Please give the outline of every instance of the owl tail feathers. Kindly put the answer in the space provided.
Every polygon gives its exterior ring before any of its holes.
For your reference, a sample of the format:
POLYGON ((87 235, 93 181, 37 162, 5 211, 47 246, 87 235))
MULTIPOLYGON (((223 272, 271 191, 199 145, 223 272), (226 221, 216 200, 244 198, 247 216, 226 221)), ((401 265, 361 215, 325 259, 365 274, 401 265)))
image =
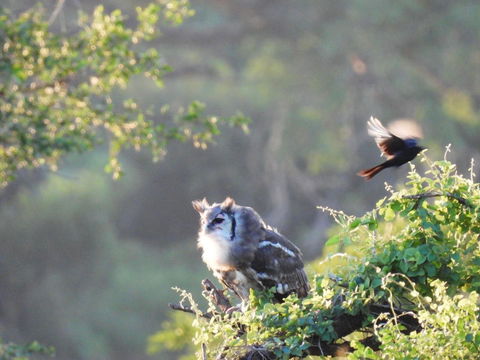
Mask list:
POLYGON ((294 285, 295 289, 295 292, 299 298, 302 298, 307 296, 310 289, 308 279, 304 270, 302 269, 298 269, 295 273, 291 274, 291 278, 290 280, 292 284, 296 284, 294 285))
POLYGON ((306 297, 307 296, 310 289, 309 283, 306 275, 304 271, 303 271, 298 274, 299 279, 299 283, 301 284, 297 290, 297 296, 300 298, 306 297))
POLYGON ((369 180, 374 176, 385 168, 383 164, 381 164, 372 168, 359 171, 357 174, 358 175, 366 179, 367 180, 369 180))

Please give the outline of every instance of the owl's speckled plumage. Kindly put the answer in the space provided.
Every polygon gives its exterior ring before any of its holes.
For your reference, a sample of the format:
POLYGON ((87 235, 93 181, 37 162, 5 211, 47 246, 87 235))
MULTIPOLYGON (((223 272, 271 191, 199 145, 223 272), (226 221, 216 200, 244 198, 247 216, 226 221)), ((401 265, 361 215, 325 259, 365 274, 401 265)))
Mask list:
POLYGON ((234 199, 228 198, 223 202, 210 205, 206 200, 192 202, 194 209, 200 214, 201 220, 200 230, 198 236, 198 245, 202 250, 202 259, 224 285, 232 290, 244 301, 248 300, 250 287, 259 290, 275 287, 276 291, 276 298, 280 300, 294 291, 300 297, 305 297, 309 289, 308 281, 303 268, 302 254, 296 246, 275 230, 266 225, 253 208, 236 205, 234 199))

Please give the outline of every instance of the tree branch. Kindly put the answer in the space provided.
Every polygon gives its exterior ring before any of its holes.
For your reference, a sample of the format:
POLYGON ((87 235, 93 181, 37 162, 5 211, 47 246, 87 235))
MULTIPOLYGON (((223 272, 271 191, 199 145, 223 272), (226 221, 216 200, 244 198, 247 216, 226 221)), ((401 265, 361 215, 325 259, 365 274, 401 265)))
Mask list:
MULTIPOLYGON (((197 313, 192 309, 188 307, 184 307, 183 305, 179 304, 174 304, 170 303, 167 305, 171 308, 170 309, 177 311, 180 311, 197 315, 197 313)), ((204 318, 209 319, 213 316, 212 315, 211 313, 201 313, 200 316, 204 318)))
MULTIPOLYGON (((205 296, 210 298, 214 304, 218 307, 221 313, 225 313, 232 307, 230 301, 225 296, 221 290, 217 289, 213 283, 208 279, 202 280, 203 289, 205 296)), ((193 314, 198 315, 192 308, 183 306, 182 304, 175 304, 169 303, 168 305, 171 309, 176 311, 180 311, 193 314)), ((200 316, 206 319, 210 319, 215 314, 209 313, 201 313, 200 316)))
POLYGON ((427 192, 425 193, 421 193, 413 195, 406 195, 402 197, 405 199, 413 199, 420 200, 425 198, 438 197, 445 196, 456 200, 463 205, 468 207, 473 208, 473 205, 469 203, 466 199, 457 195, 453 194, 449 192, 442 193, 432 192, 427 192))
POLYGON ((213 283, 209 279, 205 279, 201 282, 204 289, 204 292, 220 310, 222 312, 227 312, 232 306, 228 298, 224 295, 222 290, 217 289, 213 283))
POLYGON ((56 19, 58 15, 62 9, 65 2, 65 0, 58 0, 55 8, 50 17, 48 21, 48 25, 51 25, 56 19))

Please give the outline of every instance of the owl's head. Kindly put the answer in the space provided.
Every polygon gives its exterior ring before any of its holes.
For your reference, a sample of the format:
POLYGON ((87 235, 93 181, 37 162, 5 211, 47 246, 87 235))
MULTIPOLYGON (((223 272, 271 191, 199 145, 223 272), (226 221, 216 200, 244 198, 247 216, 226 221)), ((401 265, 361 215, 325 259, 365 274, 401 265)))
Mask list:
POLYGON ((200 215, 201 221, 200 228, 200 232, 210 236, 217 236, 230 239, 231 241, 235 240, 237 223, 236 215, 234 211, 235 206, 235 202, 232 198, 228 197, 221 203, 214 203, 210 205, 206 199, 193 201, 192 203, 193 207, 200 215))
POLYGON ((232 198, 228 197, 223 202, 210 204, 205 199, 191 202, 193 206, 200 216, 200 230, 198 236, 198 245, 203 251, 202 258, 207 265, 212 269, 216 269, 234 266, 242 266, 253 261, 258 244, 264 236, 264 222, 252 207, 238 206, 232 198))

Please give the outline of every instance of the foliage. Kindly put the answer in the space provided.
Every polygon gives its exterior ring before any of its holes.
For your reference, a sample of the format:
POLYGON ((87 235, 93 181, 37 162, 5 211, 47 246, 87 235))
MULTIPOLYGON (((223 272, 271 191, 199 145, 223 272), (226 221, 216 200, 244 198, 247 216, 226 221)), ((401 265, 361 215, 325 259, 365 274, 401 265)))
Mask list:
POLYGON ((103 140, 109 142, 110 158, 107 168, 116 178, 122 173, 117 157, 122 148, 129 147, 136 149, 149 148, 156 161, 165 153, 166 144, 173 140, 192 140, 196 146, 205 147, 219 131, 219 123, 246 126, 247 120, 241 114, 227 118, 221 118, 205 115, 205 106, 199 102, 194 102, 184 109, 173 111, 166 105, 143 108, 136 99, 126 98, 125 91, 134 76, 143 76, 145 81, 151 80, 159 88, 163 86, 163 77, 171 69, 155 48, 148 47, 148 42, 159 35, 159 21, 177 24, 193 14, 186 0, 167 0, 136 8, 136 26, 129 26, 130 20, 118 9, 107 14, 102 6, 97 6, 92 15, 81 14, 78 26, 72 34, 57 34, 51 31, 42 7, 38 6, 15 17, 7 9, 0 8, 0 147, 0 184, 5 185, 20 168, 46 166, 55 169, 61 156, 68 153, 89 150, 103 140))
POLYGON ((445 358, 458 358, 475 349, 480 338, 477 300, 479 291, 480 257, 478 238, 480 231, 480 185, 474 182, 473 162, 470 177, 466 178, 456 172, 455 165, 446 160, 432 163, 424 156, 428 168, 422 176, 413 167, 403 188, 393 191, 389 186, 390 196, 379 201, 375 209, 360 217, 349 216, 339 211, 329 210, 342 229, 342 233, 331 240, 331 244, 343 247, 339 239, 346 240, 363 255, 333 276, 315 274, 311 293, 303 300, 291 295, 282 303, 272 303, 269 294, 251 294, 250 302, 245 311, 231 314, 217 314, 207 321, 198 315, 193 324, 197 331, 194 341, 198 344, 206 344, 210 356, 222 354, 228 358, 238 358, 253 348, 262 348, 272 351, 279 360, 297 356, 304 357, 307 350, 320 342, 327 344, 345 341, 344 335, 338 334, 344 316, 362 316, 364 337, 372 335, 381 343, 379 353, 352 338, 358 349, 351 356, 359 359, 363 357, 379 359, 396 358, 405 351, 413 357, 427 343, 445 346, 445 358), (411 329, 405 333, 401 317, 374 310, 379 307, 413 315, 424 328, 416 332, 411 329))
MULTIPOLYGON (((165 349, 171 351, 185 350, 186 352, 191 354, 196 350, 192 339, 195 335, 195 331, 191 324, 192 324, 191 315, 178 312, 177 313, 173 313, 170 319, 162 323, 162 330, 149 337, 148 342, 147 353, 153 355, 165 349)), ((186 360, 193 359, 194 355, 186 355, 179 358, 181 360, 186 360)))
POLYGON ((31 343, 22 346, 10 343, 3 343, 0 339, 0 360, 25 360, 32 355, 38 354, 45 355, 53 355, 54 353, 53 348, 42 345, 35 341, 31 343))
POLYGON ((423 330, 406 334, 403 327, 397 323, 395 318, 391 319, 385 323, 375 325, 375 333, 381 342, 380 351, 376 353, 356 341, 355 345, 359 348, 349 357, 353 359, 372 359, 424 360, 431 359, 433 354, 440 359, 477 359, 480 351, 480 322, 478 317, 479 309, 479 296, 477 292, 473 292, 451 296, 447 294, 447 286, 445 282, 432 280, 433 297, 424 297, 418 313, 418 318, 423 330))

